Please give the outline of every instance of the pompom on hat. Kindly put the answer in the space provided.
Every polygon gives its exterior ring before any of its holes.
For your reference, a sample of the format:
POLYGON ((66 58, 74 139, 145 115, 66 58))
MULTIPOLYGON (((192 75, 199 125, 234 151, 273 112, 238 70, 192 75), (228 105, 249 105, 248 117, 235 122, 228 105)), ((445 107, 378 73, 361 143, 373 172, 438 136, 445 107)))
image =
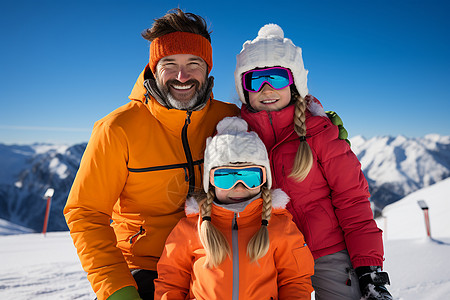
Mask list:
POLYGON ((290 39, 284 37, 284 33, 281 27, 276 24, 267 24, 260 29, 257 36, 254 40, 245 42, 241 51, 237 56, 236 70, 234 74, 236 89, 240 99, 245 105, 246 101, 244 94, 242 83, 242 74, 252 69, 277 66, 285 67, 291 70, 294 80, 295 87, 302 97, 308 96, 307 79, 307 71, 304 67, 301 48, 294 45, 290 39))
POLYGON ((209 137, 206 142, 206 147, 204 157, 204 179, 203 183, 205 192, 208 192, 210 181, 209 183, 210 170, 215 167, 231 165, 235 163, 247 163, 264 166, 266 170, 267 182, 267 187, 271 189, 271 175, 270 164, 266 147, 256 133, 252 131, 248 132, 248 126, 245 120, 238 117, 226 117, 217 124, 217 134, 213 137, 209 137))

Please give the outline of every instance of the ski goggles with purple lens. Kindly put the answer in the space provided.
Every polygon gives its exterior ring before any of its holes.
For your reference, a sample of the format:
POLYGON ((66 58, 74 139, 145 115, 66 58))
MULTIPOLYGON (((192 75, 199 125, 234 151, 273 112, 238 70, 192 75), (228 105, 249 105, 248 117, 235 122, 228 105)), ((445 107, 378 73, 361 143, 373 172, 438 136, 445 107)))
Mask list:
POLYGON ((282 89, 292 84, 293 84, 293 77, 290 70, 286 68, 280 67, 273 67, 269 68, 253 70, 245 72, 242 77, 243 88, 249 92, 259 92, 265 83, 269 84, 273 89, 278 90, 282 89))
POLYGON ((258 188, 263 185, 266 181, 266 171, 264 167, 260 166, 253 165, 251 166, 232 167, 230 166, 213 168, 210 172, 210 183, 214 186, 220 189, 227 190, 232 189, 235 185, 239 183, 243 183, 248 189, 254 189, 258 188))

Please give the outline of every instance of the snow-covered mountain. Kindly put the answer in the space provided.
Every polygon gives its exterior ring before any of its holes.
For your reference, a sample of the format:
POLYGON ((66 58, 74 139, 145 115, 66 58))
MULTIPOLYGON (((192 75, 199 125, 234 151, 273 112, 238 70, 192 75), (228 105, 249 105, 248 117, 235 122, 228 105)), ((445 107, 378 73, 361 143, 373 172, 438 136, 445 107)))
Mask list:
MULTIPOLYGON (((67 230, 62 211, 86 145, 82 144, 66 146, 36 144, 23 146, 0 144, 0 211, 0 218, 7 220, 39 232, 43 226, 46 202, 43 198, 45 191, 50 187, 55 189, 49 222, 48 231, 67 230)), ((414 191, 440 181, 450 176, 450 136, 428 135, 422 138, 390 137, 376 137, 368 139, 358 136, 351 139, 353 150, 361 162, 363 171, 370 184, 371 198, 378 208, 382 208, 386 205, 394 202, 414 191)))
POLYGON ((450 136, 443 136, 431 134, 421 138, 407 138, 403 136, 391 137, 387 136, 368 139, 358 136, 351 139, 352 147, 353 152, 357 155, 361 163, 363 171, 370 185, 371 199, 380 208, 396 201, 412 192, 440 181, 450 176, 450 136))
POLYGON ((85 148, 86 144, 68 146, 37 144, 21 146, 0 144, 0 200, 0 218, 4 219, 34 230, 38 232, 42 231, 45 216, 46 204, 44 197, 47 188, 53 188, 55 192, 52 200, 49 221, 47 231, 53 231, 68 230, 63 216, 62 211, 85 148))

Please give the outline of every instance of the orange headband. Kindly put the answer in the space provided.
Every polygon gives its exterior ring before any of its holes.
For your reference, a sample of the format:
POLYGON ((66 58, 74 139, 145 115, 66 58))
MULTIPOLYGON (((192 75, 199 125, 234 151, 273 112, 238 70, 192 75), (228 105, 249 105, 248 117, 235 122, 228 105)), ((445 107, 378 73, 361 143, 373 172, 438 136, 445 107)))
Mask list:
POLYGON ((179 54, 191 54, 202 58, 208 66, 208 74, 211 70, 213 65, 212 60, 212 48, 210 42, 204 37, 198 34, 186 32, 173 32, 154 39, 151 43, 150 48, 150 53, 149 66, 153 73, 155 73, 157 63, 162 58, 170 55, 179 54))

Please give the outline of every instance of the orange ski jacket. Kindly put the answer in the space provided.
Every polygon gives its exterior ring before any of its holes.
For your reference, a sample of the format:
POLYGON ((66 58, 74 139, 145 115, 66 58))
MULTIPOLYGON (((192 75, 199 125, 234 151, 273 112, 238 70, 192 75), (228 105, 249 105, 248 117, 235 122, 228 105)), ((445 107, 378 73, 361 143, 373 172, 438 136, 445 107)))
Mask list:
POLYGON ((171 230, 184 215, 184 204, 189 190, 202 187, 202 178, 203 156, 206 138, 214 134, 217 123, 225 117, 239 115, 239 109, 235 105, 210 99, 201 110, 191 112, 163 107, 151 96, 146 102, 144 82, 144 74, 148 69, 148 65, 140 75, 129 97, 131 101, 96 122, 64 209, 64 213, 76 248, 83 267, 99 300, 105 299, 121 288, 128 286, 137 287, 129 269, 156 270, 156 265, 163 250, 165 241, 171 230))
POLYGON ((248 300, 275 299, 311 299, 312 286, 310 277, 314 274, 314 263, 312 255, 290 214, 284 207, 289 200, 286 194, 279 189, 272 192, 273 196, 273 206, 272 215, 268 226, 270 242, 269 252, 256 263, 251 263, 246 251, 248 242, 261 226, 262 198, 257 199, 248 204, 242 212, 237 213, 220 206, 213 205, 211 220, 214 225, 225 235, 233 254, 216 268, 209 269, 204 267, 205 259, 205 252, 198 235, 198 205, 191 197, 186 203, 186 209, 187 217, 180 221, 169 236, 166 242, 165 249, 158 264, 158 277, 155 281, 155 299, 173 300, 178 299, 216 299, 227 300, 244 299, 248 300))

